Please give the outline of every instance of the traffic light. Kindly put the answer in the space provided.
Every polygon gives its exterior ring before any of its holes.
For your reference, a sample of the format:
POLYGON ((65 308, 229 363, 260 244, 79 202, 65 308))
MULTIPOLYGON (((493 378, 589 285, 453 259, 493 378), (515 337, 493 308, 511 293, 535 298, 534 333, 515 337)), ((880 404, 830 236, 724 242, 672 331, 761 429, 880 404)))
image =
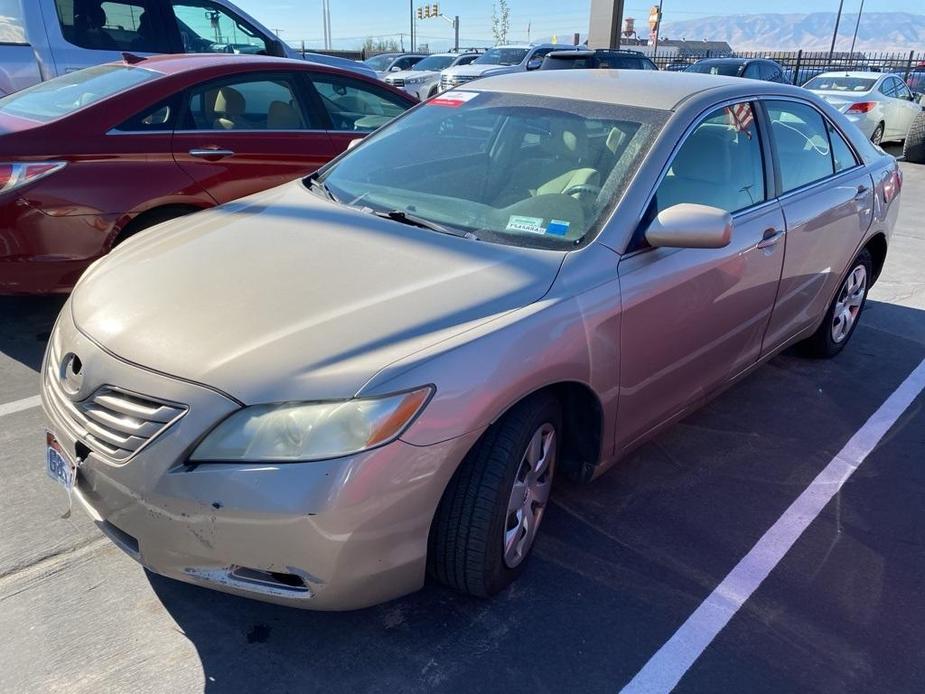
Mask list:
POLYGON ((430 5, 425 5, 424 8, 424 18, 430 18, 431 14, 431 10, 430 5))
POLYGON ((434 17, 438 17, 440 16, 439 5, 437 4, 433 4, 432 7, 431 16, 434 17))
POLYGON ((420 21, 424 16, 422 7, 418 7, 417 10, 417 17, 420 21))

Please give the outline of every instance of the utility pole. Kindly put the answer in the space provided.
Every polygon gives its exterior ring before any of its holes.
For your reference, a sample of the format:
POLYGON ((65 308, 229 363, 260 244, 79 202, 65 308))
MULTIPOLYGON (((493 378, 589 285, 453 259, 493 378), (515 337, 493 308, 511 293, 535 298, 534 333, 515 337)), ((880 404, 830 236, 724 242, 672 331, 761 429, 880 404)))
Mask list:
POLYGON ((853 58, 854 51, 860 23, 864 5, 864 0, 861 0, 861 2, 856 22, 854 33, 852 40, 849 58, 853 58))
POLYGON ((834 30, 830 49, 828 57, 828 61, 831 63, 834 52, 841 17, 842 13, 844 0, 839 0, 839 6, 837 14, 835 26, 834 30))
POLYGON ((410 49, 413 53, 415 49, 415 23, 414 0, 409 0, 410 22, 410 49))

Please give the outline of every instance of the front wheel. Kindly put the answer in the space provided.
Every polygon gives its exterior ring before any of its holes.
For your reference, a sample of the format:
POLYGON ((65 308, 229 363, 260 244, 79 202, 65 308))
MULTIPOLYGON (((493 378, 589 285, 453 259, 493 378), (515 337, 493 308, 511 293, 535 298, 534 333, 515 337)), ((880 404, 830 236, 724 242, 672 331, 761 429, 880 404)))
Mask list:
POLYGON ((441 583, 474 596, 487 597, 505 588, 520 574, 531 551, 549 499, 561 440, 561 409, 557 400, 549 394, 540 394, 522 402, 488 429, 457 470, 442 498, 432 526, 428 551, 429 574, 441 583))
POLYGON ((865 248, 852 263, 851 268, 833 299, 821 325, 814 335, 804 342, 804 346, 810 355, 825 358, 833 357, 843 349, 853 334, 864 307, 872 278, 872 257, 865 248))

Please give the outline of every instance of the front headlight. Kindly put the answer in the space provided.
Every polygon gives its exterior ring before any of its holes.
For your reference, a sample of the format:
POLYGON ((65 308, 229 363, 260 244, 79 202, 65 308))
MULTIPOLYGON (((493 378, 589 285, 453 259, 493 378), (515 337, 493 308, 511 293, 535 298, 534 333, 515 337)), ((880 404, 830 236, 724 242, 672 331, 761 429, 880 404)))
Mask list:
POLYGON ((427 78, 423 77, 417 77, 411 78, 405 80, 405 85, 418 85, 426 81, 427 78))
POLYGON ((434 389, 429 386, 412 391, 379 398, 354 399, 346 401, 313 403, 287 403, 246 407, 229 416, 207 435, 190 457, 191 462, 306 462, 344 456, 377 447, 395 439, 407 428, 427 403, 434 389))

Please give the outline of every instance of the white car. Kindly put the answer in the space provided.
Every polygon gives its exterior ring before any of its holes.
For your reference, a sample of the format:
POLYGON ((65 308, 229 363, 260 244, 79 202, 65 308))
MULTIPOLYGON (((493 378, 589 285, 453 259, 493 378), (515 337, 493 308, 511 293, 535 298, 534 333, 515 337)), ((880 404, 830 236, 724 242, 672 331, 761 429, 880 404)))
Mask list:
POLYGON ((468 65, 484 53, 476 52, 451 53, 434 54, 414 65, 410 69, 388 74, 383 81, 393 86, 400 88, 421 100, 429 98, 438 93, 442 71, 451 67, 468 65))
POLYGON ((913 93, 900 77, 890 73, 862 72, 828 72, 817 76, 807 82, 803 87, 815 92, 822 98, 843 113, 852 121, 876 144, 886 141, 901 141, 905 139, 911 125, 923 108, 916 102, 913 93))
POLYGON ((498 46, 489 50, 473 61, 470 65, 453 67, 444 70, 441 75, 440 91, 444 91, 483 77, 540 69, 546 55, 552 51, 574 49, 573 45, 549 44, 539 44, 535 45, 512 45, 498 46))

